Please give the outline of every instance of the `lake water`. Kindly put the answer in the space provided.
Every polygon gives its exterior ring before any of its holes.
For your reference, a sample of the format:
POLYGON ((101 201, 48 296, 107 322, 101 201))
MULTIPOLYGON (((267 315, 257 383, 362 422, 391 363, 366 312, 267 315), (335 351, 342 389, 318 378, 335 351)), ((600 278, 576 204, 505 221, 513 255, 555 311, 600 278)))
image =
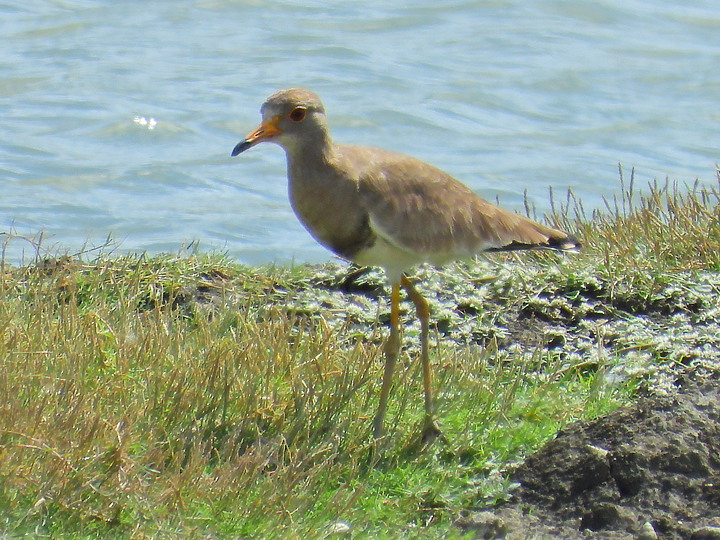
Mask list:
MULTIPOLYGON (((590 3, 570 0, 416 1, 408 3, 377 1, 196 1, 25 0, 0 3, 0 233, 35 236, 42 232, 44 249, 73 253, 113 238, 116 251, 176 252, 197 240, 202 250, 222 250, 244 263, 325 261, 332 257, 299 226, 287 202, 284 155, 279 147, 264 144, 232 159, 231 148, 259 121, 258 109, 266 95, 279 88, 304 85, 323 97, 335 140, 386 147, 414 155, 443 168, 487 198, 520 210, 524 189, 540 212, 547 210, 549 185, 559 194, 571 187, 589 209, 619 191, 618 162, 643 185, 654 178, 715 184, 715 166, 720 160, 720 13, 716 0, 600 0, 590 3)), ((16 263, 35 254, 30 243, 0 235, 6 259, 16 263)))

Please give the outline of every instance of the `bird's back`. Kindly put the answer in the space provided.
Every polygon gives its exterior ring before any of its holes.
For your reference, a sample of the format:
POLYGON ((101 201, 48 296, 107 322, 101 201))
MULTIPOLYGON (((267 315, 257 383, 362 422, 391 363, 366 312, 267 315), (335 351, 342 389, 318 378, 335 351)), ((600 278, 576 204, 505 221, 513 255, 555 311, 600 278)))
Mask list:
POLYGON ((357 184, 359 205, 367 213, 372 230, 380 238, 397 249, 413 255, 419 260, 440 264, 457 258, 466 257, 488 250, 546 247, 557 249, 570 249, 575 242, 567 234, 543 225, 516 213, 505 210, 489 202, 443 171, 427 163, 407 155, 369 147, 339 145, 338 149, 352 164, 352 169, 358 172, 357 184))

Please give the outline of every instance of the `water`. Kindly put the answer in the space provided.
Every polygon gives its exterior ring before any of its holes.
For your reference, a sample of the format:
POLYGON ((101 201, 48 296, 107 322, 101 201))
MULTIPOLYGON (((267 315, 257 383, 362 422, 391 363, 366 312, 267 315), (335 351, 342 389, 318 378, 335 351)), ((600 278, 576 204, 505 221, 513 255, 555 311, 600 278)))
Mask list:
MULTIPOLYGON (((324 99, 335 140, 388 147, 422 158, 450 172, 484 196, 520 210, 525 189, 540 212, 547 209, 549 185, 559 194, 571 187, 591 209, 619 190, 617 164, 635 168, 639 184, 655 178, 714 184, 720 114, 720 15, 715 1, 611 0, 583 3, 567 0, 415 1, 411 8, 377 0, 333 2, 311 0, 158 2, 67 0, 22 0, 0 5, 0 233, 43 237, 43 248, 73 253, 112 237, 117 251, 175 252, 198 240, 202 250, 220 250, 245 263, 329 260, 330 254, 316 244, 296 221, 287 201, 284 156, 278 146, 263 145, 233 159, 230 150, 259 121, 259 104, 275 89, 291 86, 311 87, 324 99)), ((34 255, 30 243, 0 235, 11 263, 34 255)))

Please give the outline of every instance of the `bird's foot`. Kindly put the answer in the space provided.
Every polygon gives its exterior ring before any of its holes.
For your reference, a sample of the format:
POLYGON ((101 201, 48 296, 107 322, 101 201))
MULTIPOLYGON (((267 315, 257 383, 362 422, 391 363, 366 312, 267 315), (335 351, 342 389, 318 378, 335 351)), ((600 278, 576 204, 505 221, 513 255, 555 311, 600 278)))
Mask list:
POLYGON ((438 440, 446 445, 449 445, 449 441, 442 432, 438 424, 432 416, 429 415, 424 418, 422 429, 418 437, 414 438, 402 451, 402 454, 408 457, 414 457, 427 451, 434 442, 438 440))
POLYGON ((420 441, 422 449, 426 449, 437 440, 439 440, 445 444, 449 444, 449 441, 440 428, 436 420, 430 415, 426 415, 423 422, 423 429, 422 429, 420 441))

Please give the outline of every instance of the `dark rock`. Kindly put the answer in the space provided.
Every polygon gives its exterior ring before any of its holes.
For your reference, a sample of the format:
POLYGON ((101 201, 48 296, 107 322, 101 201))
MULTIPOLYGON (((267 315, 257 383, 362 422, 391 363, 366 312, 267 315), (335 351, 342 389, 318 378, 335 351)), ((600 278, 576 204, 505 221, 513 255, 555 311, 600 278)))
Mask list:
POLYGON ((635 521, 629 512, 615 504, 604 502, 596 504, 588 511, 581 518, 580 530, 588 529, 594 531, 598 531, 606 529, 625 530, 632 529, 635 521))
POLYGON ((645 481, 645 470, 644 465, 646 461, 645 456, 625 447, 621 446, 608 455, 611 476, 614 479, 620 495, 623 497, 630 497, 635 495, 640 492, 645 481))
POLYGON ((703 526, 705 527, 700 527, 692 531, 690 538, 690 540, 720 540, 720 527, 708 526, 703 526))
POLYGON ((653 534, 664 539, 720 540, 719 506, 720 490, 720 380, 716 377, 705 380, 684 379, 679 385, 675 395, 648 396, 629 406, 620 408, 595 421, 569 425, 510 475, 519 485, 511 500, 491 509, 493 515, 500 516, 507 527, 506 539, 525 538, 652 538, 653 534))
POLYGON ((537 454, 528 458, 524 464, 517 470, 513 478, 523 486, 523 497, 527 500, 548 503, 556 507, 575 500, 586 492, 608 482, 611 478, 610 469, 606 457, 597 451, 597 449, 587 444, 568 444, 568 437, 574 437, 574 431, 560 431, 556 438, 545 447, 547 453, 537 454), (547 454, 551 454, 553 458, 552 463, 547 460, 547 454))

